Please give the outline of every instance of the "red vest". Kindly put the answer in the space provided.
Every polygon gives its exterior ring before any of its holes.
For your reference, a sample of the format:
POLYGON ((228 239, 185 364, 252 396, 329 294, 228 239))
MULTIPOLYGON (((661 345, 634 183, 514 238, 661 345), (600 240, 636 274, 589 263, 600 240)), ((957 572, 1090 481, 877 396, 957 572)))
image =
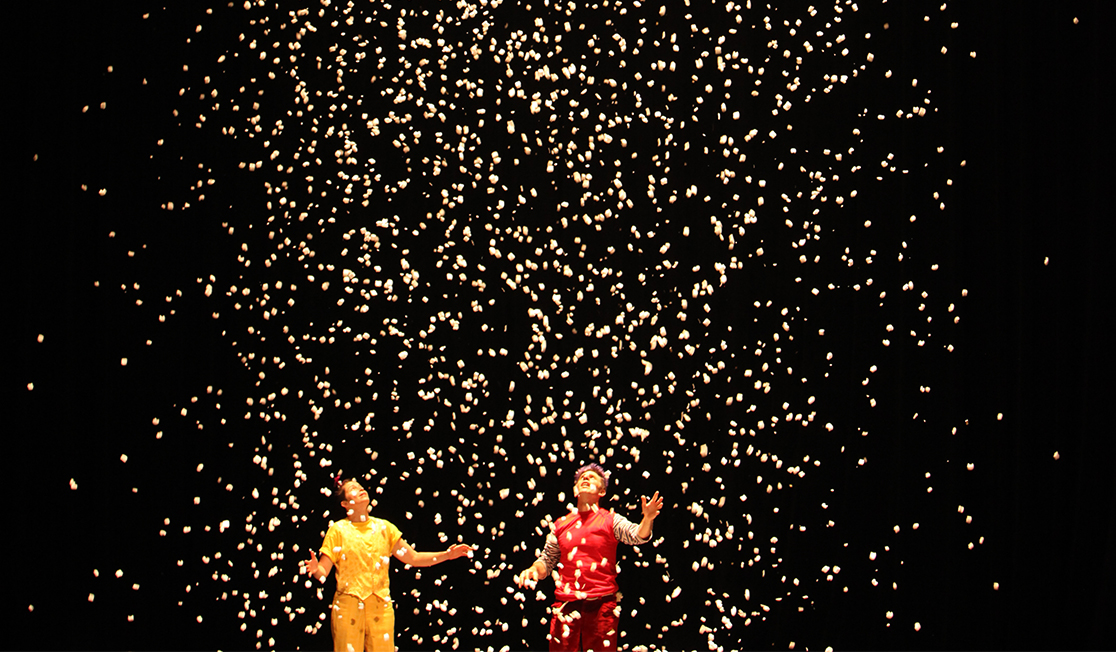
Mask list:
POLYGON ((558 567, 559 577, 556 588, 556 598, 561 601, 600 598, 617 592, 616 552, 618 543, 613 530, 613 513, 605 509, 583 512, 573 512, 558 520, 555 525, 560 552, 558 567))

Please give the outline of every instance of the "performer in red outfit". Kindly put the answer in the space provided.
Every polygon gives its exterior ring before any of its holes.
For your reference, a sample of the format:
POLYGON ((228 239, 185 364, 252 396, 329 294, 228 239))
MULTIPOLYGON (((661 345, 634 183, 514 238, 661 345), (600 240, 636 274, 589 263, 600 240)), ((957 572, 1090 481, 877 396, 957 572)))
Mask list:
POLYGON ((646 543, 651 537, 653 523, 664 503, 656 491, 650 500, 641 497, 643 518, 638 525, 598 505, 607 488, 609 478, 599 465, 588 464, 577 471, 574 491, 578 499, 578 512, 570 513, 553 523, 542 554, 531 566, 516 577, 518 586, 533 588, 540 577, 556 570, 556 601, 551 609, 552 619, 548 638, 550 651, 577 651, 607 652, 617 649, 619 612, 616 561, 617 542, 635 545, 646 543))

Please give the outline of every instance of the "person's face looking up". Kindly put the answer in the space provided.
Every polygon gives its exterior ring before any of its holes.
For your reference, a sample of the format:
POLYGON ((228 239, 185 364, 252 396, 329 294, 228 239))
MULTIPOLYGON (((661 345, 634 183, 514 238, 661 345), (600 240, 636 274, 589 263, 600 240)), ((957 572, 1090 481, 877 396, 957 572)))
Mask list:
POLYGON ((345 496, 344 504, 347 509, 354 510, 358 510, 368 505, 369 501, 369 497, 367 492, 360 483, 353 481, 348 481, 343 488, 345 496))
POLYGON ((580 496, 583 494, 594 495, 600 498, 604 493, 604 478, 594 470, 587 470, 578 478, 574 488, 575 495, 580 496))

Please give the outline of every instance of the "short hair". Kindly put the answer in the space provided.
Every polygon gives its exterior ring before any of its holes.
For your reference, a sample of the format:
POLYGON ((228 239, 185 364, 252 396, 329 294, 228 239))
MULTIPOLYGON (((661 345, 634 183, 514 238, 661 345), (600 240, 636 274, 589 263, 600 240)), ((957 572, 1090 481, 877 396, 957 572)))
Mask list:
POLYGON ((607 490, 609 482, 609 476, 603 467, 595 463, 587 463, 578 469, 575 475, 575 482, 579 480, 583 474, 589 471, 595 471, 603 480, 602 492, 607 490))
POLYGON ((349 482, 360 482, 354 477, 350 477, 346 478, 339 473, 333 478, 333 494, 336 499, 343 501, 347 500, 344 490, 344 485, 349 482))

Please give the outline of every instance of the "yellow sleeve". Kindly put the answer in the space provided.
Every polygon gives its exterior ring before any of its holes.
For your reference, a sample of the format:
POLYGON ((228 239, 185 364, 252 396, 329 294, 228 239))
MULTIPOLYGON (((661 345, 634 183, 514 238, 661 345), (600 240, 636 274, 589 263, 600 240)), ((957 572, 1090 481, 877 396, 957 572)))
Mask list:
POLYGON ((388 554, 394 555, 394 544, 401 539, 401 531, 392 523, 385 520, 384 523, 384 530, 387 541, 387 545, 392 547, 388 554))
POLYGON ((340 530, 336 522, 331 525, 326 534, 319 552, 320 556, 328 556, 335 566, 341 560, 343 542, 340 530))

